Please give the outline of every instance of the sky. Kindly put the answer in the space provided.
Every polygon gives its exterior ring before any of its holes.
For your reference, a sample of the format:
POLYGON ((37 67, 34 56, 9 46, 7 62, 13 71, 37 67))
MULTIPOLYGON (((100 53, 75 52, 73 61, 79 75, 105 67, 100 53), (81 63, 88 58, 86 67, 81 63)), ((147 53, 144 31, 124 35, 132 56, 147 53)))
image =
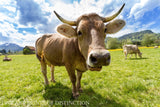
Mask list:
POLYGON ((116 18, 122 19, 126 21, 126 25, 122 30, 115 34, 109 35, 107 36, 115 37, 119 37, 125 34, 136 32, 144 30, 151 30, 156 33, 160 33, 160 0, 1 0, 0 5, 0 44, 9 43, 15 43, 21 46, 27 46, 25 45, 34 46, 35 44, 36 39, 47 33, 56 33, 56 26, 63 23, 57 19, 57 18, 53 12, 54 10, 64 18, 70 20, 75 20, 80 16, 84 14, 91 13, 96 13, 100 15, 101 16, 109 16, 118 11, 121 6, 122 6, 124 2, 126 4, 123 10, 120 15, 116 18))

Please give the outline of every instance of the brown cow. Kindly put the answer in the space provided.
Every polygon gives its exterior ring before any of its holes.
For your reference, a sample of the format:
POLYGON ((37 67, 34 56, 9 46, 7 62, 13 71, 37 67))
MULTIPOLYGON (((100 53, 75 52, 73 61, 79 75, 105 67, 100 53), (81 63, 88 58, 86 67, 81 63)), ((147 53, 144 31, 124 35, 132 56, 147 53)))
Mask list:
POLYGON ((37 40, 36 43, 36 53, 37 57, 40 61, 41 65, 41 69, 45 79, 45 84, 49 84, 47 77, 47 71, 46 64, 50 66, 51 68, 51 81, 54 82, 54 66, 65 66, 69 76, 72 83, 72 89, 73 97, 75 98, 79 96, 79 92, 77 91, 82 91, 80 80, 81 82, 82 73, 89 69, 89 70, 94 71, 100 71, 102 68, 102 66, 106 66, 110 64, 110 55, 109 51, 106 50, 104 41, 106 36, 106 34, 110 34, 118 32, 118 31, 124 27, 125 23, 125 21, 118 19, 105 25, 104 23, 108 22, 115 18, 122 10, 124 6, 124 4, 119 11, 112 16, 108 17, 101 17, 95 13, 82 15, 75 21, 69 21, 64 19, 60 16, 54 11, 56 15, 64 24, 57 26, 57 30, 59 34, 52 34, 44 35, 37 40), (76 69, 77 71, 77 76, 76 78, 75 71, 76 69), (76 28, 71 27, 76 25, 76 28), (77 86, 76 83, 76 79, 77 81, 77 86))
POLYGON ((7 57, 7 56, 6 54, 3 60, 4 61, 11 61, 12 59, 7 57))

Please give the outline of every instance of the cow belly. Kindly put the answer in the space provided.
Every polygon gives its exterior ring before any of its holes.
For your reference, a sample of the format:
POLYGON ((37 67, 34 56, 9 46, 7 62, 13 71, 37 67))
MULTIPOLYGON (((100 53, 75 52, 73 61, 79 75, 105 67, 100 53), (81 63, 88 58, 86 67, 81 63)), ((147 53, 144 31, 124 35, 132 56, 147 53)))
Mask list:
POLYGON ((62 57, 57 57, 57 55, 50 55, 52 56, 46 55, 45 58, 45 62, 46 60, 47 64, 51 64, 57 66, 63 66, 64 64, 62 60, 62 57))
POLYGON ((129 50, 130 49, 126 50, 128 54, 133 54, 138 53, 134 50, 131 49, 129 50))
POLYGON ((138 53, 134 51, 131 51, 127 53, 132 54, 138 53))
POLYGON ((56 45, 54 46, 51 47, 53 48, 49 47, 50 48, 46 47, 46 49, 44 51, 45 54, 44 55, 45 59, 49 65, 50 64, 57 66, 61 66, 64 65, 62 58, 63 59, 62 52, 61 48, 62 49, 61 47, 59 48, 56 47, 56 45))
POLYGON ((63 66, 64 64, 62 60, 63 59, 58 59, 53 56, 45 56, 45 62, 49 65, 59 66, 63 66))

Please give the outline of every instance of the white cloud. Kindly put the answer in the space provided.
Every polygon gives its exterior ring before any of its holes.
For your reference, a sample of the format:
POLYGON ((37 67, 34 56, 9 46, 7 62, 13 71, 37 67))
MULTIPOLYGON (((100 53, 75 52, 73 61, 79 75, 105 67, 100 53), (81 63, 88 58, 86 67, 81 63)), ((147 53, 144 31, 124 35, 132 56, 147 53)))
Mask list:
MULTIPOLYGON (((3 37, 10 38, 4 42, 12 42, 20 40, 20 36, 23 34, 18 33, 18 32, 14 27, 13 25, 7 22, 2 22, 4 23, 0 23, 1 28, 0 31, 2 33, 3 37)), ((3 43, 3 41, 0 41, 0 43, 3 43)))
MULTIPOLYGON (((26 35, 22 35, 24 34, 18 32, 18 30, 16 30, 14 26, 11 24, 7 22, 4 22, 2 25, 0 22, 0 26, 2 26, 4 27, 1 27, 0 32, 1 32, 3 36, 9 38, 9 40, 4 42, 13 43, 15 43, 21 46, 24 46, 29 45, 34 46, 35 42, 38 37, 42 36, 42 34, 38 34, 34 35, 26 32, 27 31, 23 31, 23 33, 26 33, 26 35)), ((3 41, 0 41, 1 45, 3 42, 3 41)))
MULTIPOLYGON (((29 45, 35 46, 34 45, 36 39, 42 35, 41 33, 52 31, 54 32, 55 27, 60 23, 61 23, 58 19, 53 12, 53 10, 56 10, 56 12, 66 19, 71 20, 76 20, 80 15, 93 12, 98 14, 102 16, 110 15, 117 11, 121 6, 123 4, 123 1, 117 0, 81 0, 80 2, 76 1, 71 2, 71 0, 68 1, 64 0, 49 0, 49 2, 46 2, 46 0, 33 0, 38 6, 40 11, 36 11, 41 13, 38 15, 42 17, 39 18, 44 18, 48 20, 45 24, 41 23, 30 22, 25 25, 19 23, 20 17, 20 11, 16 11, 16 1, 12 0, 1 0, 0 5, 1 6, 6 9, 10 11, 9 13, 1 13, 0 11, 0 21, 4 23, 0 23, 0 32, 4 35, 2 36, 9 37, 10 39, 9 43, 10 42, 16 43, 22 46, 29 45), (22 33, 19 33, 17 29, 20 28, 33 28, 33 27, 37 30, 36 33, 38 34, 34 35, 25 31, 22 31, 22 33), (17 24, 19 26, 14 27, 13 23, 17 24), (16 16, 13 18, 11 17, 16 16), (21 34, 24 33, 25 35, 21 34)), ((138 21, 146 12, 151 11, 156 7, 160 6, 160 1, 158 0, 127 0, 125 1, 124 1, 126 4, 122 13, 116 18, 120 18, 128 21, 126 25, 122 30, 115 34, 108 36, 117 37, 122 36, 122 35, 133 32, 141 30, 149 29, 151 25, 155 25, 156 22, 152 21, 145 25, 138 21), (128 14, 129 15, 124 15, 124 14, 128 14)), ((158 28, 152 28, 153 31, 158 32, 158 28)))
POLYGON ((152 31, 156 33, 160 33, 160 29, 158 28, 151 28, 152 31))
POLYGON ((13 25, 7 22, 2 22, 4 23, 0 23, 1 28, 0 31, 3 35, 4 36, 9 37, 9 33, 15 32, 16 31, 13 26, 13 25))
POLYGON ((4 22, 5 21, 11 22, 11 23, 15 22, 15 19, 11 17, 6 14, 2 13, 0 13, 0 21, 4 22))
POLYGON ((37 39, 43 35, 44 34, 35 34, 37 35, 29 34, 30 33, 26 34, 28 35, 22 36, 23 42, 24 43, 18 45, 25 47, 23 46, 35 46, 35 43, 37 39))
MULTIPOLYGON (((5 25, 1 28, 0 32, 2 32, 3 36, 8 36, 10 39, 9 43, 10 42, 16 43, 22 46, 29 45, 34 45, 35 41, 38 37, 42 36, 42 34, 32 35, 34 34, 29 34, 29 33, 25 31, 21 31, 25 34, 24 36, 21 32, 20 34, 17 29, 20 28, 27 28, 34 27, 37 29, 37 33, 40 33, 42 29, 47 31, 47 29, 55 29, 55 25, 56 27, 58 25, 57 21, 61 22, 55 16, 53 12, 53 10, 55 10, 63 17, 70 20, 75 20, 81 15, 86 13, 90 13, 92 12, 97 13, 101 15, 103 15, 102 12, 106 5, 108 5, 108 7, 112 4, 113 0, 101 0, 97 1, 93 0, 87 1, 89 0, 81 0, 80 2, 74 1, 72 4, 68 2, 67 3, 62 0, 54 1, 53 4, 46 3, 45 0, 34 0, 40 7, 42 11, 41 11, 42 13, 49 12, 51 13, 51 15, 45 16, 48 20, 48 25, 43 26, 45 25, 42 24, 36 25, 31 24, 23 25, 18 22, 20 19, 20 11, 16 11, 14 7, 15 6, 8 6, 11 5, 11 0, 7 1, 9 2, 5 2, 4 8, 5 8, 12 12, 12 13, 16 12, 15 16, 17 17, 13 18, 12 18, 4 14, 0 16, 4 16, 0 19, 2 21, 4 21, 5 25), (13 21, 15 24, 16 22, 18 26, 16 27, 12 25, 13 21), (5 22, 6 19, 10 21, 9 22, 5 22)), ((112 7, 118 10, 117 8, 121 7, 119 6, 112 7)), ((124 16, 120 16, 121 18, 124 16)), ((33 9, 32 11, 34 11, 33 9)))
MULTIPOLYGON (((97 1, 93 0, 81 0, 79 4, 77 1, 72 2, 74 3, 72 4, 67 4, 61 1, 54 2, 53 7, 54 7, 53 9, 57 11, 60 15, 66 18, 74 20, 80 16, 80 15, 90 13, 96 13, 100 15, 104 15, 102 13, 104 8, 106 8, 106 10, 110 8, 111 4, 114 1, 112 0, 101 0, 97 1), (108 7, 105 6, 109 5, 108 6, 108 7)), ((118 5, 113 6, 111 7, 115 8, 113 10, 115 11, 108 13, 110 14, 112 13, 113 15, 113 12, 118 11, 118 10, 120 7, 123 3, 122 2, 120 6, 119 4, 120 4, 119 2, 118 5)))
POLYGON ((28 32, 24 31, 22 32, 25 34, 28 32))
POLYGON ((160 1, 158 0, 140 0, 140 2, 134 4, 134 5, 131 9, 129 17, 130 19, 133 15, 134 16, 136 20, 142 17, 143 17, 144 13, 150 11, 151 11, 156 7, 160 6, 160 1))
POLYGON ((5 8, 10 11, 12 12, 16 12, 16 8, 12 6, 3 6, 3 8, 5 8))
POLYGON ((14 1, 10 0, 1 0, 0 5, 12 5, 10 4, 14 1))
POLYGON ((114 34, 111 34, 107 35, 107 36, 116 38, 126 34, 134 32, 134 30, 132 29, 123 29, 118 32, 114 34))
POLYGON ((147 23, 149 24, 144 24, 141 26, 145 29, 147 29, 151 26, 157 23, 154 21, 152 22, 147 23))

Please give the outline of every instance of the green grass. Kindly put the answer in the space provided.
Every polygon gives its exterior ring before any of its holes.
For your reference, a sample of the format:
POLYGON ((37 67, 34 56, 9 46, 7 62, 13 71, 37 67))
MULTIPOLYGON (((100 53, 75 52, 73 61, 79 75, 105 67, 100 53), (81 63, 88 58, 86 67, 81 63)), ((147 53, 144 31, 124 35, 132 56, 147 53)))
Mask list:
MULTIPOLYGON (((83 75, 81 83, 84 91, 77 100, 73 100, 71 96, 71 83, 69 79, 68 75, 64 67, 55 67, 55 75, 56 83, 52 83, 46 87, 44 85, 44 79, 41 72, 40 65, 38 61, 34 55, 15 55, 9 56, 13 60, 9 62, 3 62, 2 60, 4 56, 0 56, 0 106, 5 107, 34 106, 39 106, 44 107, 53 106, 57 106, 61 107, 63 105, 56 105, 61 103, 67 101, 73 106, 102 107, 144 107, 148 106, 151 107, 160 106, 160 49, 146 48, 141 50, 143 54, 143 59, 137 58, 138 59, 133 58, 125 60, 124 56, 122 51, 110 51, 112 60, 110 66, 103 67, 102 71, 98 72, 87 71, 83 75)), ((50 79, 50 72, 48 68, 48 79, 50 79)))

